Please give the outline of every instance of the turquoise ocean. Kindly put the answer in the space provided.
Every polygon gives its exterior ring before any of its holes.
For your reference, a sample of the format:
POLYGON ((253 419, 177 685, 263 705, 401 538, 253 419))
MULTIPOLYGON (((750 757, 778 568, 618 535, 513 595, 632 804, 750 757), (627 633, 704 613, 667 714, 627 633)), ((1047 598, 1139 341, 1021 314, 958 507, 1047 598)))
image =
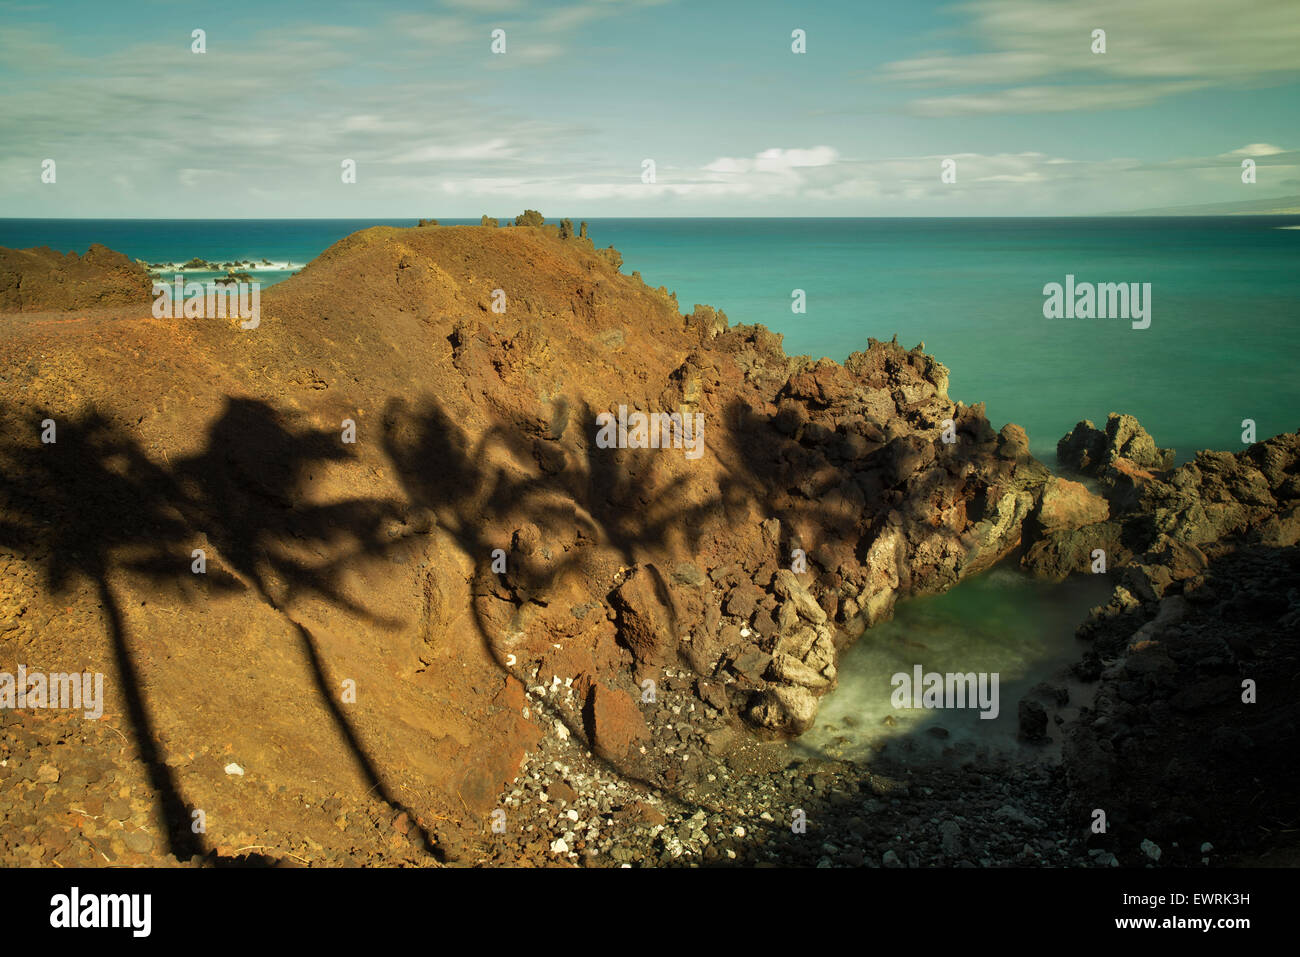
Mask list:
MULTIPOLYGON (((873 338, 925 345, 951 372, 949 394, 965 403, 985 402, 993 426, 1015 421, 1027 430, 1034 454, 1054 465, 1056 441, 1082 418, 1101 424, 1111 410, 1135 414, 1160 444, 1187 461, 1197 449, 1240 450, 1243 419, 1254 419, 1259 439, 1300 427, 1300 216, 1234 217, 1014 219, 590 219, 590 235, 598 246, 614 245, 647 283, 675 291, 684 312, 701 302, 723 309, 732 322, 761 323, 784 336, 787 352, 841 360, 873 338), (1043 287, 1069 275, 1078 283, 1151 283, 1151 324, 1140 330, 1120 319, 1046 319, 1043 287), (792 313, 792 291, 806 292, 807 313, 792 313)), ((1019 693, 1079 654, 1073 627, 1108 591, 1100 579, 1053 587, 1029 581, 1012 568, 999 568, 940 596, 902 602, 893 621, 876 627, 842 661, 840 684, 804 745, 845 754, 880 743, 880 703, 888 698, 890 673, 920 663, 929 671, 1003 670, 1019 693)), ((82 252, 94 241, 148 262, 251 259, 302 264, 351 232, 382 222, 370 220, 184 221, 0 219, 0 246, 82 252)), ((1016 705, 1009 693, 999 721, 970 720, 947 728, 959 737, 964 726, 984 748, 1013 740, 1016 705)), ((267 284, 291 273, 258 273, 267 284)), ((391 220, 381 224, 411 227, 415 220, 391 220)))
MULTIPOLYGON (((674 290, 684 311, 701 302, 723 309, 733 322, 762 323, 784 335, 787 352, 841 360, 872 338, 921 343, 951 370, 950 395, 967 403, 984 401, 995 428, 1011 420, 1027 429, 1035 453, 1051 462, 1057 439, 1084 417, 1100 423, 1111 410, 1135 413, 1162 446, 1175 447, 1182 462, 1200 448, 1239 449, 1242 419, 1254 418, 1260 438, 1300 426, 1300 227, 1300 217, 1240 217, 1201 218, 977 219, 591 219, 589 232, 598 246, 614 245, 624 254, 624 272, 638 270, 648 284, 674 290), (1139 331, 1123 320, 1043 318, 1044 284, 1064 281, 1069 273, 1079 282, 1151 282, 1151 326, 1139 331), (794 289, 806 291, 807 312, 791 312, 794 289)), ((97 242, 148 262, 251 259, 303 264, 344 236, 378 221, 338 220, 26 220, 0 219, 0 245, 16 248, 45 245, 66 253, 97 242)), ((269 284, 289 272, 258 273, 269 284)), ((391 220, 386 225, 410 226, 413 220, 391 220)))

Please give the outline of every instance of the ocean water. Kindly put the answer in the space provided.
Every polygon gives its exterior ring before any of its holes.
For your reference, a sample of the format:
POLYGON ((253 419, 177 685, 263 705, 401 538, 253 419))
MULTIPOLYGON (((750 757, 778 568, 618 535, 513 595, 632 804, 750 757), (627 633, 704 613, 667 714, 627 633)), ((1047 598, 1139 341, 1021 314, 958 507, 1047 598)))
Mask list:
MULTIPOLYGON (((1058 439, 1084 417, 1100 425, 1111 410, 1135 413, 1162 446, 1175 448, 1182 462, 1200 448, 1240 449, 1243 419, 1254 419, 1259 438, 1300 427, 1300 228, 1300 217, 1239 217, 1193 218, 949 219, 591 219, 589 232, 597 245, 615 245, 624 255, 624 272, 639 271, 647 283, 675 290, 684 311, 701 302, 724 309, 733 322, 759 322, 784 335, 788 352, 842 360, 872 337, 925 347, 951 370, 951 397, 970 403, 984 401, 995 428, 1012 421, 1026 428, 1034 452, 1051 463, 1058 439), (1043 287, 1071 274, 1080 282, 1151 283, 1151 325, 1141 330, 1120 319, 1045 319, 1043 287), (807 313, 792 313, 792 291, 806 292, 807 313)), ((302 264, 347 234, 370 225, 414 226, 414 220, 0 220, 0 245, 82 251, 94 241, 150 262, 249 259, 302 264)), ((265 285, 291 275, 291 269, 258 272, 265 285)))
MULTIPOLYGON (((1011 420, 1027 429, 1034 454, 1053 465, 1056 441, 1083 417, 1101 424, 1111 410, 1136 414, 1161 445, 1176 448, 1180 462, 1202 448, 1239 450, 1243 419, 1254 419, 1259 438, 1300 427, 1300 231, 1300 216, 1145 219, 592 219, 589 233, 598 246, 615 245, 624 255, 624 271, 675 291, 684 312, 701 302, 724 309, 733 322, 762 323, 784 336, 787 352, 842 360, 872 337, 925 347, 951 370, 950 396, 968 403, 984 401, 995 428, 1011 420), (1124 320, 1043 318, 1043 287, 1069 274, 1079 282, 1151 283, 1151 324, 1140 331, 1124 320), (806 292, 807 313, 792 313, 792 290, 806 292)), ((1011 568, 997 568, 942 595, 900 602, 894 619, 871 630, 841 659, 839 688, 826 698, 816 727, 801 739, 800 747, 824 754, 860 758, 882 745, 920 760, 1024 750, 1015 740, 1019 697, 1080 653, 1073 629, 1110 589, 1102 577, 1078 576, 1060 586, 1033 581, 1011 568), (975 712, 895 711, 889 701, 890 675, 919 665, 937 672, 999 672, 1001 716, 981 721, 975 712)), ((191 258, 304 263, 347 234, 380 221, 100 221, 0 219, 0 245, 80 251, 95 241, 148 262, 183 262, 191 258)), ((268 284, 292 274, 290 269, 257 273, 268 284)))

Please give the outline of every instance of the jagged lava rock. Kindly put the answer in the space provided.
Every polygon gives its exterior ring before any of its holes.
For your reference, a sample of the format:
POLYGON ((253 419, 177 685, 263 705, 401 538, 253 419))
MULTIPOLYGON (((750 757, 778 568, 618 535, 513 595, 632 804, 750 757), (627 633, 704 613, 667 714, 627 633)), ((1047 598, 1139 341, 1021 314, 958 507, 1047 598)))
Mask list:
POLYGON ((1175 452, 1171 449, 1160 449, 1134 416, 1126 414, 1110 413, 1104 431, 1098 430, 1091 421, 1084 420, 1058 442, 1058 457, 1061 464, 1085 474, 1100 475, 1118 459, 1124 459, 1141 469, 1159 471, 1172 468, 1175 452))

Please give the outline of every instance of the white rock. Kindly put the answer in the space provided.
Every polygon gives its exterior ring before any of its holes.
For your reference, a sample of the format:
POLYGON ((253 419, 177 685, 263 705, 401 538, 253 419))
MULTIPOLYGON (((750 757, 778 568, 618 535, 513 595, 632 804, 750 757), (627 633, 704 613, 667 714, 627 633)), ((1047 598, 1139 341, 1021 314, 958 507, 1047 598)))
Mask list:
POLYGON ((566 813, 566 817, 570 820, 575 822, 578 821, 579 817, 578 811, 575 809, 569 809, 566 813))
POLYGON ((557 839, 551 843, 550 848, 551 852, 557 854, 568 853, 569 849, 567 843, 562 839, 557 839))
POLYGON ((236 763, 233 762, 224 767, 224 772, 228 775, 244 776, 244 769, 236 763))
POLYGON ((570 737, 570 732, 563 722, 557 719, 555 725, 557 736, 562 740, 566 740, 570 737))

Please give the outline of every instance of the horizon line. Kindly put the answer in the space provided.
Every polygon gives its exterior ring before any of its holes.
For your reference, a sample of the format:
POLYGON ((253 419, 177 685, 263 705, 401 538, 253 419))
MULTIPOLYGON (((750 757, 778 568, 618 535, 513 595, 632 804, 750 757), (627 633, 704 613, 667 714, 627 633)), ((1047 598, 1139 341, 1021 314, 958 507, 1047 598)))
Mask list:
MULTIPOLYGON (((585 221, 614 220, 655 220, 670 221, 693 220, 791 220, 795 221, 826 220, 1027 220, 1054 219, 1243 219, 1296 218, 1300 213, 1174 213, 1152 214, 1120 212, 1085 214, 987 215, 923 216, 919 215, 873 216, 631 216, 621 215, 587 216, 585 221)), ((417 221, 429 217, 377 215, 373 216, 251 217, 134 217, 8 216, 0 217, 0 223, 23 221, 112 222, 281 222, 401 220, 410 219, 417 221)), ((481 225, 470 217, 446 217, 447 223, 440 222, 436 225, 481 225)), ((547 225, 566 219, 581 221, 584 217, 544 217, 547 225)), ((515 228, 515 223, 508 222, 495 228, 515 228)), ((494 217, 501 221, 509 217, 494 217)))

